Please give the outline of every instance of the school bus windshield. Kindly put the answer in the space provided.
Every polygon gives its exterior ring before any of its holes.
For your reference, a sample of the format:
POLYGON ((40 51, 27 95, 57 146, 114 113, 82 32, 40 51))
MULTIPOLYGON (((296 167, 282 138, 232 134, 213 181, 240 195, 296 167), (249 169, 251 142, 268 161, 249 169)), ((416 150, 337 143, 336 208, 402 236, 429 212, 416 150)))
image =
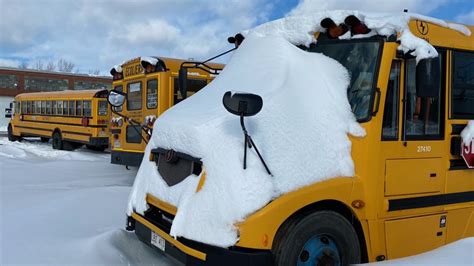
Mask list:
POLYGON ((380 42, 376 41, 366 42, 368 41, 343 41, 339 42, 329 41, 319 41, 314 47, 310 48, 310 52, 314 52, 321 53, 336 60, 349 70, 350 78, 350 82, 347 93, 352 110, 359 122, 366 121, 369 119, 371 100, 373 93, 373 88, 376 83, 376 69, 379 59, 380 42))

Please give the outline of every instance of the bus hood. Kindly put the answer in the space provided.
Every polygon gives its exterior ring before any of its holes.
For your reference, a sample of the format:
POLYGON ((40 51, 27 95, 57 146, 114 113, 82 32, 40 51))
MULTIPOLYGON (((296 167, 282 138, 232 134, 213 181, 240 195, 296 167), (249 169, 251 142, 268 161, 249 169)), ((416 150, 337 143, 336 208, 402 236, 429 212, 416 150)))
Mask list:
POLYGON ((234 245, 238 239, 238 233, 234 225, 282 194, 319 181, 342 176, 349 177, 354 176, 354 166, 351 156, 351 143, 347 134, 364 137, 365 131, 356 121, 351 111, 346 92, 349 80, 347 70, 337 62, 321 54, 309 53, 299 49, 281 37, 262 37, 249 35, 232 57, 222 73, 211 83, 196 94, 170 109, 157 119, 154 125, 153 135, 147 147, 130 196, 127 211, 129 215, 133 212, 143 213, 147 210, 146 197, 148 193, 177 207, 177 211, 171 230, 171 236, 181 236, 208 244, 225 247, 234 245), (202 189, 196 192, 200 176, 191 175, 175 186, 168 186, 160 176, 155 162, 149 160, 151 149, 159 148, 176 150, 202 160, 206 173, 206 179, 202 189), (242 169, 244 140, 238 117, 227 112, 222 104, 222 96, 229 90, 259 94, 263 99, 263 109, 255 116, 246 118, 247 129, 264 157, 274 176, 269 176, 253 149, 249 150, 246 170, 242 169))

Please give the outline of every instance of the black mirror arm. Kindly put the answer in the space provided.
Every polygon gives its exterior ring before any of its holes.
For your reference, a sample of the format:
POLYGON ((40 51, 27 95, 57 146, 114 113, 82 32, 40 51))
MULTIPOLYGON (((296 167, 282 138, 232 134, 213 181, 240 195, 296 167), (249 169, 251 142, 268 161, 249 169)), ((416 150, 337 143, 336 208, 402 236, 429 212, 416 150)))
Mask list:
MULTIPOLYGON (((111 108, 112 112, 113 113, 123 118, 131 124, 135 126, 140 126, 143 132, 144 131, 148 136, 152 136, 151 135, 149 132, 152 130, 147 126, 141 125, 140 123, 128 117, 121 114, 114 110, 114 107, 111 108)), ((136 127, 133 127, 134 129, 146 144, 148 144, 148 141, 143 136, 141 132, 136 129, 136 127)))

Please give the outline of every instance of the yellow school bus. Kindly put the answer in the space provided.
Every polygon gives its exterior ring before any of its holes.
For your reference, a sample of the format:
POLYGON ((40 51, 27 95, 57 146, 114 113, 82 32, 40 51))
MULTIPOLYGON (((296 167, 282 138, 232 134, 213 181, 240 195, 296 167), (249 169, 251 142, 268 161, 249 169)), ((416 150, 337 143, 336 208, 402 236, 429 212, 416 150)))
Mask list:
POLYGON ((47 142, 51 139, 53 149, 66 150, 72 150, 85 144, 90 149, 102 151, 108 147, 109 143, 109 138, 108 125, 110 117, 107 100, 108 90, 77 90, 79 91, 65 90, 67 91, 49 92, 23 93, 16 96, 13 103, 13 113, 8 128, 8 137, 10 141, 21 140, 22 137, 40 137, 43 142, 47 142))
MULTIPOLYGON (((309 185, 278 197, 262 208, 235 225, 239 238, 234 247, 221 248, 183 238, 170 237, 170 230, 177 208, 148 194, 146 200, 150 208, 142 215, 135 212, 128 218, 127 229, 134 231, 141 240, 162 250, 185 264, 196 265, 347 265, 353 263, 380 261, 408 256, 430 250, 463 238, 474 236, 474 169, 470 169, 460 156, 461 144, 460 134, 470 120, 474 120, 474 37, 421 20, 412 20, 409 24, 412 33, 426 40, 437 49, 439 56, 433 59, 424 59, 417 63, 415 58, 400 52, 396 36, 387 37, 377 36, 347 40, 334 39, 327 36, 331 32, 317 34, 318 42, 305 49, 311 52, 322 53, 337 60, 348 69, 351 74, 348 96, 353 112, 368 134, 363 138, 351 138, 352 152, 356 173, 353 178, 336 178, 309 185), (371 73, 373 78, 362 89, 355 81, 360 73, 371 73), (430 83, 430 91, 425 91, 418 85, 430 83), (362 61, 348 63, 348 58, 362 61), (356 50, 357 57, 348 56, 356 50)), ((197 189, 206 181, 203 173, 197 189)), ((469 31, 474 32, 474 27, 468 26, 469 31)))
POLYGON ((127 99, 122 107, 114 107, 110 125, 111 141, 111 163, 129 166, 139 166, 142 160, 144 151, 149 137, 150 131, 156 118, 170 107, 180 102, 186 97, 190 96, 205 86, 223 69, 224 65, 212 63, 205 63, 160 57, 139 57, 126 62, 112 69, 111 73, 114 78, 113 85, 114 90, 127 93, 127 99), (182 75, 186 81, 186 92, 181 91, 178 80, 180 69, 187 70, 187 75, 182 75))

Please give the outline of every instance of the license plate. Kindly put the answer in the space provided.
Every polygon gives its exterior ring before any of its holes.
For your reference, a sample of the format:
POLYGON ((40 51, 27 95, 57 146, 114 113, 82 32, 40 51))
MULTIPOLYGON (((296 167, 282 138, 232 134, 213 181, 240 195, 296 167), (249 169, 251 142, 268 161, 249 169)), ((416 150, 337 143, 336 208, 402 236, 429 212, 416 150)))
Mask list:
POLYGON ((151 234, 151 244, 159 248, 160 250, 165 251, 165 240, 157 234, 156 233, 152 231, 151 234))

